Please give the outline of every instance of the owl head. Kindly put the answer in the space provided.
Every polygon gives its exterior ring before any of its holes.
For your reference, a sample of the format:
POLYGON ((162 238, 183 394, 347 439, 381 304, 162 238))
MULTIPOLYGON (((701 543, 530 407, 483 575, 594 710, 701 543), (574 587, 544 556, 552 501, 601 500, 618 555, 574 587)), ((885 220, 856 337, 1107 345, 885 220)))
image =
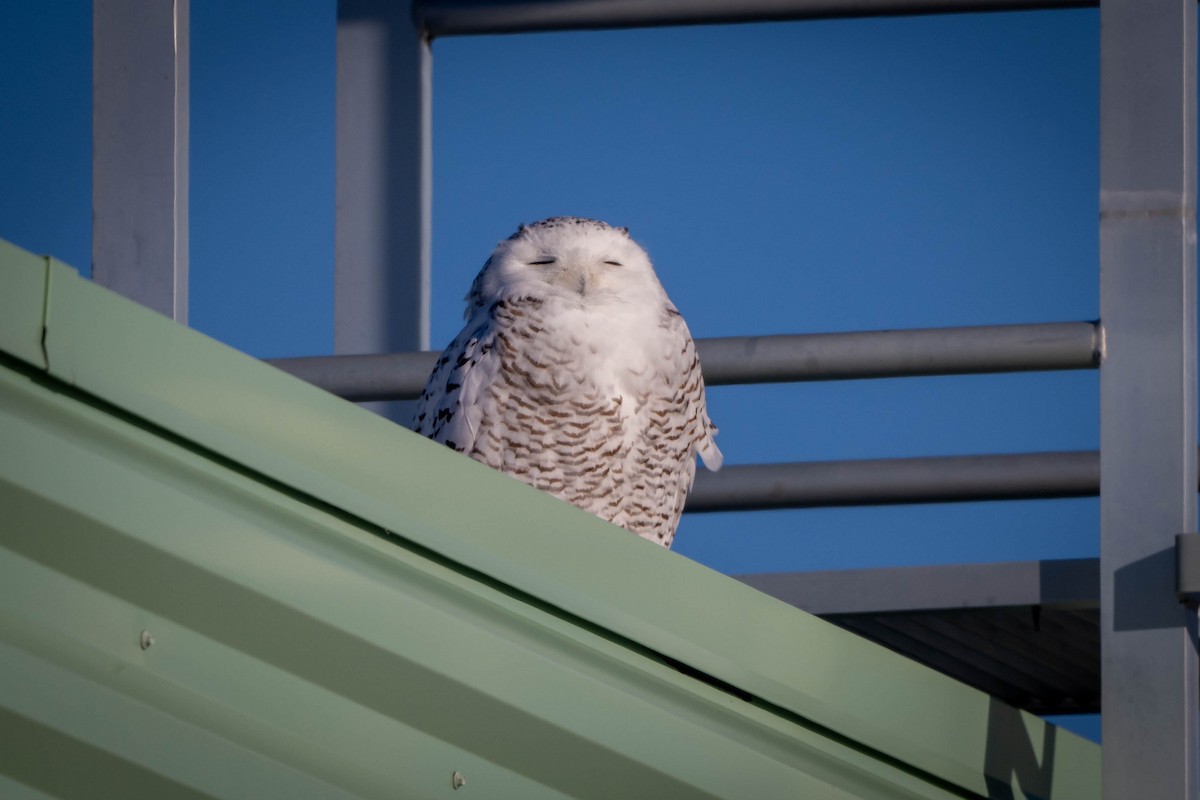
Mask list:
POLYGON ((499 243, 476 278, 467 297, 467 317, 498 300, 520 297, 556 298, 572 306, 601 309, 612 304, 645 303, 648 298, 663 299, 665 295, 646 252, 630 237, 627 229, 595 220, 576 217, 553 217, 519 227, 514 234, 499 243))

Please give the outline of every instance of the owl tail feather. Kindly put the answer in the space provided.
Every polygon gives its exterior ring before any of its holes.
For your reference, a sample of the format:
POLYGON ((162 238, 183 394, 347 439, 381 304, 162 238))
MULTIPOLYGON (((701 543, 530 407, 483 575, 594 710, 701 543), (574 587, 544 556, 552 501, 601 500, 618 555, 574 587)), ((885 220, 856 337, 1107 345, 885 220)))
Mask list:
POLYGON ((698 451, 705 467, 711 471, 718 471, 721 467, 723 463, 723 455, 710 435, 705 438, 700 444, 698 451))

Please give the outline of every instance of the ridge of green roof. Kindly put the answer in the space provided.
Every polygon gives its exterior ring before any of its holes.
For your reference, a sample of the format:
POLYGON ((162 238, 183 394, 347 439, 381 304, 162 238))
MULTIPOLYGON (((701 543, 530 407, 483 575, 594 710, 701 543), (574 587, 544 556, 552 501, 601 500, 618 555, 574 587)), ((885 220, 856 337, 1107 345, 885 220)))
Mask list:
POLYGON ((54 380, 211 455, 365 527, 387 531, 413 552, 434 554, 445 568, 493 584, 636 651, 662 656, 754 699, 745 705, 767 710, 788 725, 798 725, 951 792, 991 796, 1001 784, 1037 798, 1088 798, 1099 792, 1099 747, 680 556, 642 540, 84 280, 67 266, 0 242, 0 350, 54 380))

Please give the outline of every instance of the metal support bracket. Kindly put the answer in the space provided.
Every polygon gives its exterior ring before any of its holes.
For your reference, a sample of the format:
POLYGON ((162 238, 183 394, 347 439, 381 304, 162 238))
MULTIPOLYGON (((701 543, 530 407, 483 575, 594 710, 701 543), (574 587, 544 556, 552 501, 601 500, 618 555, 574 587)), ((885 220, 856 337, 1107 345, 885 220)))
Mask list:
POLYGON ((1177 590, 1182 600, 1191 603, 1200 603, 1200 533, 1181 533, 1176 535, 1176 572, 1177 590))

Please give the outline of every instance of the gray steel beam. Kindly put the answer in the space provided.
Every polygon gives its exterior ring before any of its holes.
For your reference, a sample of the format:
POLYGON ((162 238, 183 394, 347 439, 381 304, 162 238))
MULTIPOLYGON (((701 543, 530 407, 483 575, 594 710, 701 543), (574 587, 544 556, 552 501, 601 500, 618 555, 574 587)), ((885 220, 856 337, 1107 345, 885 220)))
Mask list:
MULTIPOLYGON (((827 334, 738 337, 703 339, 697 342, 706 384, 717 385, 1026 371, 1088 369, 1097 367, 1103 353, 1098 326, 1087 322, 827 334)), ((435 352, 411 352, 364 356, 307 357, 271 360, 272 364, 347 399, 361 401, 418 397, 437 357, 435 352)))
MULTIPOLYGON (((392 0, 338 0, 337 12, 335 248, 335 353, 366 354, 427 349, 429 333, 431 206, 431 65, 428 41, 414 25, 410 5, 392 0)), ((373 408, 405 423, 412 412, 403 403, 373 408)))
POLYGON ((1176 596, 1175 536, 1196 529, 1197 498, 1196 247, 1196 0, 1105 0, 1101 1, 1100 260, 1101 313, 1106 337, 1106 358, 1101 370, 1101 589, 1103 800, 1143 797, 1159 800, 1193 800, 1200 795, 1200 747, 1196 613, 1176 596))
POLYGON ((1096 496, 1100 485, 1100 460, 1096 452, 1057 452, 1002 455, 939 457, 747 465, 726 465, 717 474, 699 470, 684 511, 693 513, 742 510, 897 504, 961 502, 969 501, 1096 496))
POLYGON ((1176 535, 1176 588, 1181 597, 1192 603, 1200 602, 1200 533, 1181 533, 1176 535))
POLYGON ((765 573, 734 576, 739 580, 797 607, 818 615, 1029 606, 1072 608, 1096 608, 1099 603, 1099 559, 1063 559, 1056 560, 789 573, 765 573))
POLYGON ((1100 692, 1099 597, 1099 559, 1057 560, 744 575, 735 577, 755 588, 914 659, 1014 705, 1040 713, 1093 713, 1099 710, 1100 692))
POLYGON ((1098 0, 654 0, 537 0, 489 2, 485 0, 417 0, 412 4, 419 24, 431 36, 440 36, 595 28, 611 28, 845 17, 887 16, 984 11, 1041 9, 1096 6, 1098 0))
POLYGON ((93 280, 186 325, 187 319, 188 238, 189 0, 93 0, 93 280))

